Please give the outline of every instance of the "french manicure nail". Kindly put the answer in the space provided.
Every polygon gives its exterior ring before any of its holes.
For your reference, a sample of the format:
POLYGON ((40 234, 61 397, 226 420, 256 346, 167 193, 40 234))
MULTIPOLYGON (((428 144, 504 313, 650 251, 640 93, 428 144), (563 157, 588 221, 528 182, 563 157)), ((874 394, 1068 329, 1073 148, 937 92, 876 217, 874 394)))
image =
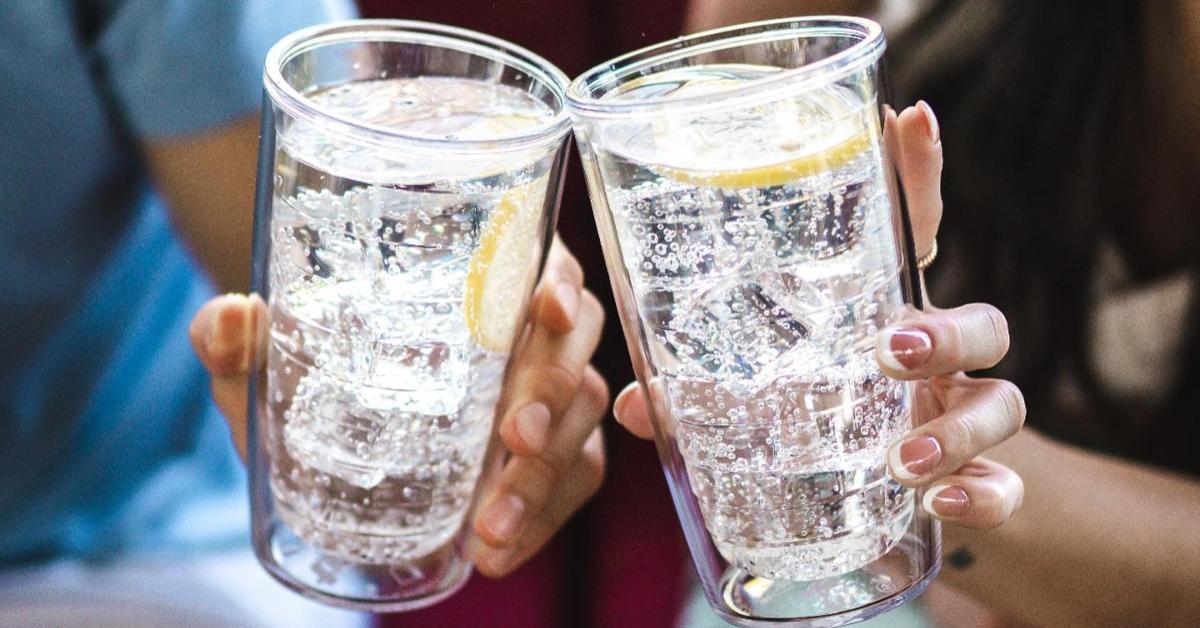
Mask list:
POLYGON ((925 101, 921 100, 917 104, 918 109, 922 112, 925 120, 926 130, 931 142, 935 144, 940 141, 940 128, 936 117, 931 108, 925 101))
POLYGON ((957 486, 940 484, 929 487, 926 491, 922 501, 923 508, 931 514, 939 517, 952 518, 957 518, 966 514, 970 508, 970 500, 965 490, 957 486))
POLYGON ((487 509, 481 517, 481 523, 495 538, 501 541, 508 541, 515 538, 521 518, 525 511, 525 503, 518 495, 508 494, 497 498, 487 509))
POLYGON ((219 329, 219 325, 221 310, 224 306, 223 301, 212 314, 206 335, 204 340, 206 348, 210 354, 215 354, 217 345, 217 336, 219 329))
POLYGON ((555 288, 555 295, 568 319, 573 324, 577 314, 580 296, 578 287, 568 282, 559 282, 555 288))
POLYGON ((518 434, 528 447, 536 452, 540 452, 546 445, 548 438, 548 432, 551 416, 549 408, 544 403, 532 403, 521 408, 514 418, 516 430, 518 434))
POLYGON ((233 304, 240 295, 234 293, 230 293, 221 296, 211 318, 206 344, 208 351, 213 354, 218 354, 223 353, 226 348, 226 342, 221 333, 221 322, 226 310, 233 304))
POLYGON ((893 473, 898 479, 907 480, 915 479, 932 471, 940 462, 942 458, 942 450, 937 440, 929 435, 909 438, 894 446, 889 451, 889 465, 893 473))
POLYGON ((880 332, 877 342, 877 353, 881 361, 887 366, 898 371, 909 371, 917 369, 924 365, 930 358, 933 349, 931 337, 925 331, 916 328, 898 327, 889 327, 880 332))

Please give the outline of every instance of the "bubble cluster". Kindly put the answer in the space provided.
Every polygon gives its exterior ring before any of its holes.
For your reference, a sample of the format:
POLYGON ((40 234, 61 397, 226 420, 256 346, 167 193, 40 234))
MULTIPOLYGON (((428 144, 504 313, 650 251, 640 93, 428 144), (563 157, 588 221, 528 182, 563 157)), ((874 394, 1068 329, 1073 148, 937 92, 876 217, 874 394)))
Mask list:
MULTIPOLYGON (((512 157, 502 166, 407 156, 393 158, 380 148, 357 146, 299 121, 280 135, 274 203, 270 225, 269 340, 264 400, 266 443, 271 460, 270 483, 280 518, 302 540, 324 551, 319 565, 333 579, 345 563, 392 564, 398 573, 449 544, 464 524, 483 466, 508 355, 480 346, 464 318, 464 295, 471 261, 507 193, 546 173, 549 157, 523 161, 512 157), (412 180, 391 178, 396 169, 404 170, 412 180)), ((369 122, 445 138, 456 133, 489 136, 544 119, 550 112, 522 91, 481 82, 408 80, 353 83, 318 95, 324 105, 369 122), (448 109, 443 116, 432 104, 439 102, 448 109)), ((537 270, 530 268, 512 284, 518 292, 537 270)))
POLYGON ((625 267, 637 297, 639 322, 657 379, 651 384, 685 463, 691 488, 715 545, 729 561, 760 577, 809 581, 851 571, 882 555, 900 539, 913 515, 913 494, 887 477, 884 453, 911 423, 908 388, 881 375, 873 354, 875 336, 903 307, 897 245, 879 152, 879 135, 852 92, 833 86, 816 94, 735 112, 616 129, 601 165, 625 267))

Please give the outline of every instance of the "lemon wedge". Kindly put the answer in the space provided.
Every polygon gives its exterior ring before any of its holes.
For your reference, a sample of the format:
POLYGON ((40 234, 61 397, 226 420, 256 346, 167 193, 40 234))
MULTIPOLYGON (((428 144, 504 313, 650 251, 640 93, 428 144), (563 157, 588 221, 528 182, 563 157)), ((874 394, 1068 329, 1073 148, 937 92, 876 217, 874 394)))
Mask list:
POLYGON ((695 186, 714 187, 730 189, 770 187, 778 186, 844 166, 871 147, 871 136, 869 130, 865 128, 859 132, 827 148, 779 163, 739 170, 695 170, 666 167, 658 168, 660 175, 675 181, 695 186))
POLYGON ((534 256, 539 250, 540 231, 539 225, 546 194, 548 175, 512 188, 504 192, 485 226, 477 248, 469 261, 464 293, 463 311, 468 330, 476 344, 491 352, 507 353, 511 348, 526 296, 537 270, 534 256))

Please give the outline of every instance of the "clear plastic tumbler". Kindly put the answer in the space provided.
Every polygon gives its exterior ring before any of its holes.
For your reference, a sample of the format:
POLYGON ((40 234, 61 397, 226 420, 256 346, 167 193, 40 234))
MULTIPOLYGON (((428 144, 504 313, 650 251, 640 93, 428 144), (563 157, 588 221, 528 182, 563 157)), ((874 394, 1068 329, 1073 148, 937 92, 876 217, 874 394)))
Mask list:
POLYGON ((513 338, 518 333, 554 227, 569 128, 564 99, 567 77, 540 57, 506 42, 461 29, 404 21, 359 21, 320 26, 295 33, 275 45, 267 59, 255 233, 254 288, 267 301, 266 368, 252 385, 250 458, 254 547, 263 565, 283 583, 310 597, 336 605, 382 611, 418 608, 448 596, 464 583, 471 569, 463 550, 478 489, 494 469, 494 414, 513 338))
POLYGON ((649 401, 658 449, 707 599, 722 617, 738 625, 839 626, 886 611, 919 594, 938 570, 940 548, 938 524, 921 509, 916 493, 891 480, 886 470, 885 449, 913 425, 912 387, 882 375, 873 352, 877 333, 919 298, 905 208, 883 143, 879 65, 885 42, 878 24, 853 18, 819 17, 764 22, 703 33, 637 51, 592 69, 572 83, 567 94, 611 279, 640 386, 649 401))

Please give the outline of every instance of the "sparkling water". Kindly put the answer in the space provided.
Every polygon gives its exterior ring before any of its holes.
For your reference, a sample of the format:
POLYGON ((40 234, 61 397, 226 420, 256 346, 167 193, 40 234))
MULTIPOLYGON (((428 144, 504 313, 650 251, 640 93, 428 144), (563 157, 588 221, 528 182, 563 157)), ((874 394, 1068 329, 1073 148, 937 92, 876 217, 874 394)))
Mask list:
MULTIPOLYGON (((426 556, 448 543, 462 526, 484 463, 513 329, 481 329, 466 312, 473 301, 479 316, 514 326, 536 274, 548 160, 509 155, 502 164, 464 155, 419 154, 348 143, 328 128, 300 121, 278 130, 275 194, 271 223, 270 324, 266 399, 267 441, 272 461, 271 484, 282 519, 299 537, 343 560, 377 564, 400 563, 426 556), (507 244, 505 266, 489 276, 505 282, 506 312, 487 312, 480 273, 496 260, 496 251, 480 252, 489 232, 507 244)), ((547 106, 515 88, 461 79, 419 78, 352 83, 307 95, 332 114, 433 139, 485 139, 534 127, 553 115, 547 106)))
MULTIPOLYGON (((882 555, 900 539, 912 516, 913 494, 887 477, 884 450, 910 425, 908 389, 881 375, 873 354, 875 334, 903 307, 896 235, 892 226, 873 100, 850 87, 832 84, 789 99, 683 119, 652 118, 626 124, 612 123, 596 141, 615 156, 600 163, 624 264, 635 295, 655 376, 649 384, 662 412, 668 415, 705 523, 724 558, 758 577, 808 581, 849 572, 882 555)), ((641 78, 610 98, 626 100, 667 96, 693 97, 766 76, 777 70, 752 66, 707 66, 671 70, 641 78)))

